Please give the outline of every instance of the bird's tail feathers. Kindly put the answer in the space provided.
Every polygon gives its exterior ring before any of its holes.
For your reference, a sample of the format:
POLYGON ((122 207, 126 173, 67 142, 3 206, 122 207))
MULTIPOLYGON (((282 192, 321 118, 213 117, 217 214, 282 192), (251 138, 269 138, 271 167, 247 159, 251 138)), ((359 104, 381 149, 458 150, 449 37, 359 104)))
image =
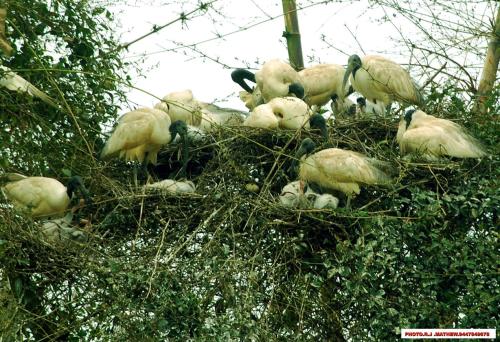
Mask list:
POLYGON ((3 182, 12 182, 21 180, 26 178, 28 177, 18 173, 5 173, 1 175, 0 176, 0 180, 3 182))
POLYGON ((29 82, 6 67, 2 67, 1 69, 5 74, 0 80, 0 84, 10 90, 15 91, 21 93, 27 93, 32 96, 40 98, 44 102, 53 107, 58 108, 58 106, 55 101, 55 100, 29 82))
POLYGON ((380 184, 388 184, 392 183, 394 177, 396 177, 399 173, 399 169, 389 162, 378 160, 379 159, 369 158, 369 162, 374 168, 375 176, 380 184))

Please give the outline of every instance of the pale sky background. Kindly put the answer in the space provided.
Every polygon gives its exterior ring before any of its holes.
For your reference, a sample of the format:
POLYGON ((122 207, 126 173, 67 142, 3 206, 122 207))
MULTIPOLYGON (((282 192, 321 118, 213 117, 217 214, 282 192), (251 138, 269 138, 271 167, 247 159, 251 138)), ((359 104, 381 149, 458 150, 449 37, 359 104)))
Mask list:
MULTIPOLYGON (((232 68, 245 67, 259 68, 266 60, 274 58, 289 59, 285 40, 282 36, 284 25, 281 0, 218 0, 212 5, 219 13, 212 10, 204 14, 197 12, 194 17, 183 24, 179 21, 132 45, 125 54, 128 61, 141 61, 145 79, 132 74, 134 85, 159 97, 173 91, 191 89, 198 100, 216 103, 223 106, 247 110, 237 96, 241 88, 230 79, 232 68), (252 25, 256 25, 243 31, 200 44, 196 46, 205 57, 189 48, 178 47, 179 43, 187 45, 204 41, 252 25), (231 68, 226 69, 221 63, 231 68)), ((403 46, 397 46, 391 38, 401 39, 402 35, 412 38, 416 31, 413 25, 395 11, 378 7, 369 9, 367 0, 348 2, 310 5, 315 1, 297 1, 297 7, 307 7, 299 11, 299 22, 305 66, 321 63, 333 63, 345 65, 349 54, 380 54, 402 63, 409 63, 408 50, 403 46), (385 15, 390 16, 393 23, 383 23, 379 20, 385 15), (323 35, 328 43, 322 41, 323 35)), ((107 6, 116 16, 120 23, 116 31, 121 33, 121 42, 126 43, 150 31, 154 25, 161 26, 179 17, 180 13, 187 13, 197 7, 197 1, 165 1, 144 0, 136 2, 131 1, 126 5, 111 5, 107 6)), ((132 89, 129 94, 130 106, 153 106, 158 100, 140 91, 132 89)), ((486 39, 484 45, 476 48, 486 49, 486 39)), ((424 76, 416 81, 426 81, 424 76)), ((487 16, 490 12, 486 11, 481 14, 487 16)))

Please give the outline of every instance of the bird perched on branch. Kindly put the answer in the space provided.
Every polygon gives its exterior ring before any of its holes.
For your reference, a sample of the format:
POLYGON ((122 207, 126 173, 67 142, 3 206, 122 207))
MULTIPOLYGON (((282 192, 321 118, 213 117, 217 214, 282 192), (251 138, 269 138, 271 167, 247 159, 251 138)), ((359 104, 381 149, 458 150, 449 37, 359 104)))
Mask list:
POLYGON ((7 67, 0 65, 0 86, 4 87, 12 91, 15 91, 19 93, 26 93, 31 96, 37 97, 47 104, 53 107, 58 108, 58 107, 54 100, 48 95, 20 76, 7 67))
POLYGON ((274 129, 279 127, 289 129, 299 129, 303 127, 307 129, 309 128, 309 120, 312 114, 312 112, 305 102, 295 97, 282 97, 278 98, 275 98, 267 103, 257 106, 250 114, 243 124, 245 126, 263 128, 274 129))
MULTIPOLYGON (((187 127, 185 122, 178 120, 172 123, 168 114, 161 110, 149 108, 139 108, 139 109, 129 112, 119 118, 118 124, 107 141, 101 153, 101 158, 106 159, 118 155, 128 161, 134 161, 143 164, 143 168, 146 168, 148 163, 157 164, 157 155, 162 146, 169 143, 175 138, 177 134, 181 137, 183 162, 181 173, 184 173, 187 166, 188 154, 187 127)), ((137 185, 137 169, 134 167, 134 179, 137 185)))
POLYGON ((335 148, 325 149, 312 154, 315 148, 314 142, 310 139, 306 137, 302 142, 295 156, 297 160, 300 160, 299 177, 303 181, 315 183, 323 189, 339 191, 347 195, 347 206, 349 207, 351 198, 360 193, 360 184, 371 185, 389 185, 392 181, 390 174, 396 170, 388 163, 369 157, 357 152, 335 148))
POLYGON ((380 56, 370 55, 361 58, 357 55, 353 55, 348 58, 348 63, 343 82, 345 88, 348 78, 354 90, 362 94, 368 100, 378 105, 380 102, 387 112, 394 100, 405 104, 423 105, 424 100, 422 95, 415 83, 406 70, 396 63, 386 58, 380 56))
POLYGON ((13 204, 18 209, 26 213, 35 218, 39 217, 56 216, 62 215, 67 209, 74 193, 79 190, 84 199, 86 204, 90 204, 91 200, 88 191, 85 187, 80 176, 71 177, 66 187, 56 179, 45 177, 28 177, 14 173, 3 174, 1 178, 7 182, 2 188, 3 193, 13 204))
POLYGON ((460 158, 478 158, 486 156, 486 152, 479 141, 470 135, 459 125, 449 120, 437 118, 420 110, 408 110, 400 121, 396 139, 399 144, 402 156, 412 153, 418 154, 424 159, 432 161, 438 159, 443 156, 448 156, 460 158))

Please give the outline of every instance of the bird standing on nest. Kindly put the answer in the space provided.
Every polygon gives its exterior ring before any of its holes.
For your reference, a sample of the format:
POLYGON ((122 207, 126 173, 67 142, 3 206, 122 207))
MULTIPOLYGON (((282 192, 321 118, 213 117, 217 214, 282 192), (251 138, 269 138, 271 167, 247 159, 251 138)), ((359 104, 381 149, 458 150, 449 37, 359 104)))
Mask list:
POLYGON ((407 71, 398 64, 386 58, 379 56, 369 55, 361 58, 357 55, 353 55, 348 58, 348 63, 343 82, 345 88, 348 78, 354 90, 362 94, 368 100, 378 105, 380 103, 388 112, 393 101, 397 101, 406 104, 423 105, 424 100, 420 91, 407 71))
POLYGON ((431 161, 436 160, 443 156, 448 156, 460 158, 478 158, 486 156, 486 152, 479 141, 470 135, 459 125, 449 120, 437 118, 420 110, 408 110, 400 121, 396 139, 400 147, 400 151, 403 156, 412 153, 419 154, 423 159, 431 161))
POLYGON ((19 174, 11 173, 1 176, 9 182, 1 188, 5 195, 13 204, 18 209, 26 213, 35 218, 42 217, 62 215, 67 209, 74 193, 79 190, 85 200, 86 205, 92 203, 88 191, 85 187, 80 176, 71 177, 66 187, 56 179, 45 177, 27 177, 19 174))
POLYGON ((324 189, 339 191, 343 193, 347 196, 347 207, 349 207, 351 198, 360 193, 360 184, 371 185, 387 185, 391 183, 392 179, 389 173, 393 169, 390 164, 364 155, 357 152, 335 148, 325 149, 312 154, 315 148, 314 143, 310 138, 304 139, 295 156, 297 160, 300 160, 299 177, 302 180, 310 183, 314 183, 324 189))
MULTIPOLYGON (((112 134, 107 141, 101 153, 101 159, 109 158, 117 154, 126 160, 141 163, 146 171, 148 163, 157 164, 157 155, 162 146, 169 143, 175 138, 178 133, 181 138, 183 166, 180 173, 184 174, 187 166, 188 156, 187 126, 184 122, 179 120, 172 123, 168 114, 161 110, 149 108, 141 108, 124 114, 118 121, 118 124, 112 134)), ((137 168, 134 168, 134 180, 137 187, 137 168)))

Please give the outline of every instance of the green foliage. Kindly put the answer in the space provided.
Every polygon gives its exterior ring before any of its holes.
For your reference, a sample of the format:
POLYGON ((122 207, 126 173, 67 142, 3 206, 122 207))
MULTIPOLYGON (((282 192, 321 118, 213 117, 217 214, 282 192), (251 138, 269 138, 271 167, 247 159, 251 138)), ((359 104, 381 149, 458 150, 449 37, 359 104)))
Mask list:
POLYGON ((9 2, 7 21, 9 41, 16 50, 10 58, 3 57, 2 64, 10 68, 56 100, 61 109, 55 109, 24 93, 17 93, 4 88, 0 89, 0 102, 3 109, 0 116, 4 129, 0 133, 0 137, 5 147, 0 153, 0 166, 14 168, 23 173, 63 176, 60 172, 63 167, 74 169, 74 173, 86 173, 82 164, 89 164, 94 150, 101 147, 101 127, 115 117, 119 104, 125 100, 121 87, 127 66, 122 60, 117 50, 118 45, 113 34, 111 14, 105 8, 93 5, 86 1, 60 0, 51 2, 34 0, 15 0, 9 2), (80 163, 84 157, 90 158, 88 163, 80 163))

